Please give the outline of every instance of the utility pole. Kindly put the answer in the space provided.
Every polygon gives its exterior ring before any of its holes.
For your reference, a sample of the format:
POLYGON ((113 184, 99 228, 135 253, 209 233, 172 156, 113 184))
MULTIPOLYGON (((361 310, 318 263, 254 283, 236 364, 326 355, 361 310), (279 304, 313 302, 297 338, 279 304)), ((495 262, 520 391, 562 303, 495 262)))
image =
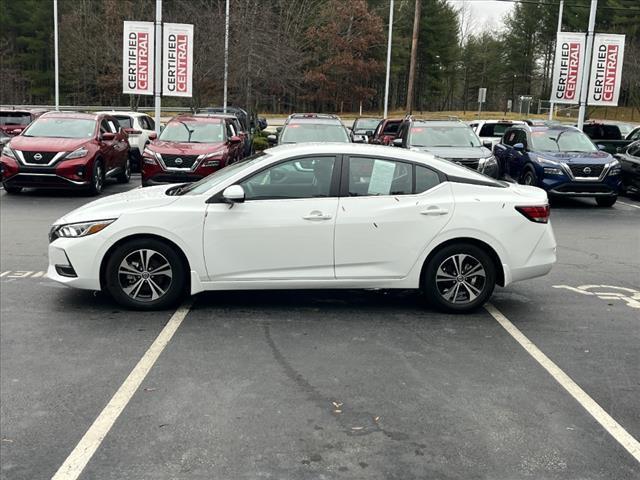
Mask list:
POLYGON ((161 86, 162 76, 161 72, 162 58, 162 45, 163 41, 162 36, 162 0, 156 0, 155 38, 155 57, 154 80, 155 114, 155 129, 157 134, 160 135, 161 119, 161 86))
POLYGON ((412 113, 414 91, 415 75, 417 55, 418 40, 420 21, 421 0, 415 0, 414 23, 413 28, 411 53, 409 74, 408 81, 407 98, 406 109, 407 113, 412 113))
POLYGON ((388 104, 389 90, 390 70, 391 54, 392 38, 393 20, 394 0, 390 0, 389 26, 388 29, 388 43, 387 50, 386 71, 385 88, 384 107, 384 112, 383 117, 387 119, 388 113, 388 104))
POLYGON ((54 16, 54 69, 55 99, 55 110, 59 112, 59 55, 58 32, 58 4, 57 0, 53 0, 54 16))
MULTIPOLYGON (((557 34, 561 33, 562 29, 562 22, 563 10, 564 0, 560 0, 559 9, 558 19, 557 34)), ((550 104, 548 119, 552 121, 553 117, 555 105, 553 101, 551 101, 550 104)), ((555 55, 554 57, 554 64, 555 62, 555 55)), ((552 74, 552 79, 553 77, 553 72, 552 74)))
MULTIPOLYGON (((229 0, 226 0, 225 15, 225 31, 224 54, 224 75, 223 98, 223 112, 227 114, 228 90, 228 61, 229 39, 229 0)), ((247 105, 245 108, 249 108, 247 105)))
POLYGON ((594 32, 597 4, 597 0, 591 0, 591 5, 586 43, 583 72, 581 84, 578 123, 577 127, 581 130, 583 129, 587 98, 588 94, 588 85, 591 67, 591 61, 594 39, 594 32))

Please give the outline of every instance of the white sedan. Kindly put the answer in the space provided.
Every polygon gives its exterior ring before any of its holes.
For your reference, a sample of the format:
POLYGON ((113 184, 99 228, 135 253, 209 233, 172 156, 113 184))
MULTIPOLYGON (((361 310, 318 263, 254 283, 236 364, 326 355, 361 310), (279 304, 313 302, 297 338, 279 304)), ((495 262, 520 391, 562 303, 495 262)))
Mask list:
POLYGON ((141 309, 159 309, 177 303, 186 293, 195 294, 206 290, 355 288, 418 289, 439 309, 462 312, 484 305, 496 286, 547 274, 556 260, 556 244, 549 218, 547 194, 539 188, 504 183, 425 153, 381 146, 349 144, 300 144, 275 147, 218 171, 196 183, 150 187, 107 197, 88 204, 64 216, 51 227, 48 277, 76 288, 107 291, 121 305, 141 309))

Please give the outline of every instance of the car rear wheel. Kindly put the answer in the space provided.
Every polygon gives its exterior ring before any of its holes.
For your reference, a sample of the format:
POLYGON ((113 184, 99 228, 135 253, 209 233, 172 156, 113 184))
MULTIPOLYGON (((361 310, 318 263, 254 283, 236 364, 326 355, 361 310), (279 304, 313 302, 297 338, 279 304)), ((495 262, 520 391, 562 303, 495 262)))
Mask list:
POLYGON ((476 245, 465 243, 456 243, 447 246, 438 251, 430 260, 425 269, 422 284, 424 296, 434 306, 443 311, 462 313, 472 311, 482 306, 488 299, 494 290, 496 279, 496 267, 491 257, 482 249, 476 245))
POLYGON ((99 195, 101 192, 104 184, 105 174, 103 164, 101 160, 96 160, 94 163, 91 179, 91 183, 89 189, 89 193, 92 195, 99 195))
POLYGON ((609 207, 613 206, 616 202, 617 200, 617 196, 614 196, 610 197, 596 197, 595 199, 598 206, 603 207, 609 207))
POLYGON ((116 178, 119 183, 127 183, 130 181, 131 173, 131 163, 129 158, 127 157, 125 161, 125 164, 124 169, 116 178))
POLYGON ((153 239, 137 239, 126 242, 115 250, 108 259, 105 272, 105 287, 112 297, 120 304, 128 308, 143 310, 153 310, 167 308, 174 305, 181 299, 185 290, 186 268, 180 256, 164 242, 153 239))
POLYGON ((2 183, 3 187, 6 192, 6 193, 11 195, 18 194, 22 191, 22 187, 10 186, 5 183, 2 183))

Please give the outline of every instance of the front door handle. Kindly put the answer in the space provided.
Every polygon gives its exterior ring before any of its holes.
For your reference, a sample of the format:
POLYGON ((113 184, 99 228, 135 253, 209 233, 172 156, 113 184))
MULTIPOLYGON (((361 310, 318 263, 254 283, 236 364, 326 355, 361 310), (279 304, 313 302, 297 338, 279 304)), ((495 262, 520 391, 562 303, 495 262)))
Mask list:
POLYGON ((316 210, 315 210, 304 216, 302 218, 306 220, 315 221, 324 220, 328 220, 332 218, 332 215, 328 214, 324 214, 323 212, 316 210))
POLYGON ((425 210, 421 211, 420 214, 425 215, 436 216, 445 215, 449 213, 449 210, 438 207, 430 207, 425 210))

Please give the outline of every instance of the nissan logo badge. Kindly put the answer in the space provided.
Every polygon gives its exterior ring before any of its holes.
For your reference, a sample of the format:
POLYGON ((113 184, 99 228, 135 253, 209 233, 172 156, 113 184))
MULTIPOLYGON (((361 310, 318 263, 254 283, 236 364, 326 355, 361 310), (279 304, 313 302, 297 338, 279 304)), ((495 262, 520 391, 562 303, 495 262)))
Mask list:
POLYGON ((587 175, 591 173, 591 169, 590 167, 586 167, 583 169, 583 173, 587 175))
POLYGON ((33 158, 37 161, 39 161, 43 158, 41 153, 36 153, 33 158))
POLYGON ((183 162, 183 160, 179 157, 175 159, 175 164, 177 165, 181 165, 183 162))

